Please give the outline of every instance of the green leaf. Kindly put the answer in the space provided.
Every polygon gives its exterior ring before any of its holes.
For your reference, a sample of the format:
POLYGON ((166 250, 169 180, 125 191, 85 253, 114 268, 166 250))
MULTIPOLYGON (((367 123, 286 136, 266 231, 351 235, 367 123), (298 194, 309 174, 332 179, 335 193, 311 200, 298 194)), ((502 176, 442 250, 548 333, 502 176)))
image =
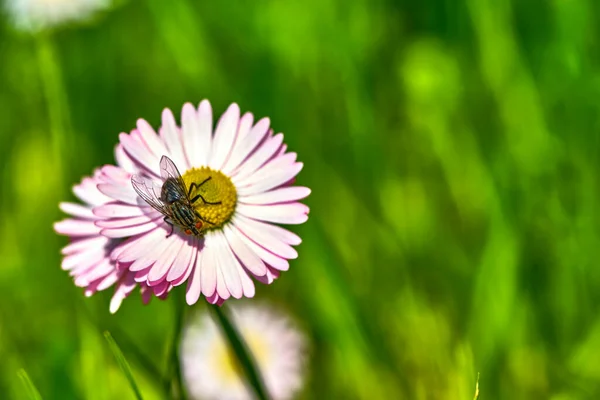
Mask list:
POLYGON ((114 355, 120 367, 128 381, 135 395, 138 400, 144 400, 135 381, 130 367, 122 352, 110 333, 111 332, 105 331, 104 335, 108 343, 110 348, 114 355))
POLYGON ((230 346, 237 358, 248 382, 253 388, 258 399, 265 400, 269 398, 259 371, 250 352, 242 338, 226 314, 223 310, 223 306, 209 306, 215 315, 230 346))
POLYGON ((42 400, 42 397, 37 389, 24 369, 19 369, 17 373, 27 391, 29 399, 36 400, 42 400))

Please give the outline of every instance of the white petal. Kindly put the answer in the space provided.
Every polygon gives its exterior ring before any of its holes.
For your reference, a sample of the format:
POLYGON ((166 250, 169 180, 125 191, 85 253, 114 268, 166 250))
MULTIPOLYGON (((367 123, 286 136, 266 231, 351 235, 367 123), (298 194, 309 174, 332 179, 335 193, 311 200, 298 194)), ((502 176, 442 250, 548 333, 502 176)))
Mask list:
POLYGON ((148 150, 146 146, 142 143, 136 130, 129 135, 124 133, 119 134, 119 139, 125 151, 147 171, 157 177, 160 177, 159 158, 148 150))
POLYGON ((137 119, 137 129, 142 139, 148 148, 153 154, 159 158, 165 155, 171 155, 167 154, 167 150, 164 145, 164 144, 151 126, 143 119, 137 119))
POLYGON ((164 223, 160 220, 158 221, 155 220, 139 225, 123 228, 106 228, 101 230, 100 233, 105 236, 112 238, 120 238, 132 236, 147 232, 156 228, 160 225, 164 223))
POLYGON ((87 249, 100 248, 104 248, 108 243, 111 240, 102 236, 94 236, 89 238, 84 238, 75 240, 61 250, 61 254, 67 255, 87 250, 87 249))
MULTIPOLYGON (((262 174, 257 180, 254 176, 244 181, 238 189, 240 196, 248 196, 261 193, 280 186, 288 182, 296 176, 303 167, 303 163, 297 163, 287 166, 283 166, 278 169, 274 170, 270 173, 262 174)), ((260 171, 255 174, 258 175, 263 171, 260 171)))
POLYGON ((242 163, 232 175, 231 178, 236 187, 240 185, 260 167, 268 161, 278 149, 281 145, 283 138, 283 134, 278 134, 269 138, 254 152, 248 157, 246 161, 242 163))
POLYGON ((189 268, 193 268, 193 272, 190 276, 186 290, 186 301, 188 305, 192 305, 196 303, 200 296, 202 287, 201 286, 201 271, 203 252, 197 252, 196 259, 194 265, 189 268))
POLYGON ((172 112, 167 108, 162 111, 162 125, 159 131, 161 136, 167 147, 172 159, 176 165, 186 171, 190 166, 183 150, 183 145, 181 135, 177 126, 172 112))
POLYGON ((248 237, 264 248, 277 255, 282 258, 291 259, 295 259, 298 255, 297 251, 271 232, 261 228, 265 225, 253 220, 238 217, 233 220, 234 225, 244 233, 248 237))
MULTIPOLYGON (((114 218, 96 221, 96 226, 103 228, 124 228, 131 227, 147 223, 154 220, 150 218, 146 215, 141 215, 143 216, 138 216, 126 218, 114 218)), ((160 215, 157 217, 160 218, 160 215)))
POLYGON ((98 219, 92 212, 92 208, 88 206, 84 206, 80 204, 67 202, 61 202, 58 207, 64 212, 73 216, 86 219, 98 219))
POLYGON ((113 200, 118 200, 125 203, 134 205, 138 204, 139 195, 135 191, 131 185, 117 186, 113 184, 102 183, 97 186, 99 191, 113 200))
POLYGON ((250 249, 241 239, 239 235, 244 235, 236 228, 231 226, 231 224, 227 224, 224 228, 224 232, 230 247, 234 253, 239 259, 244 267, 249 271, 256 276, 262 276, 266 274, 266 267, 264 263, 257 254, 250 249))
POLYGON ((298 186, 288 186, 265 192, 246 196, 240 196, 239 201, 247 204, 264 205, 273 204, 296 201, 307 197, 311 192, 310 188, 298 186))
POLYGON ((213 234, 214 233, 210 232, 205 235, 205 243, 202 252, 203 252, 201 274, 201 282, 202 292, 207 298, 215 293, 217 283, 217 279, 216 258, 214 252, 216 251, 213 234))
POLYGON ((306 205, 299 203, 287 203, 264 206, 256 205, 249 205, 241 203, 237 205, 236 211, 245 216, 254 219, 277 223, 288 224, 300 224, 307 221, 309 209, 306 205))
POLYGON ((240 118, 237 130, 236 138, 232 146, 229 156, 227 160, 220 170, 228 176, 243 159, 242 155, 244 142, 247 140, 247 137, 251 130, 253 121, 253 117, 252 113, 247 112, 240 118))
POLYGON ((93 214, 98 217, 107 218, 120 218, 146 215, 154 219, 160 213, 149 207, 140 207, 136 205, 128 205, 116 202, 112 202, 103 205, 94 207, 93 210, 93 214))
POLYGON ((169 271, 167 278, 168 282, 172 282, 179 279, 183 275, 185 274, 188 268, 193 268, 195 261, 195 257, 198 252, 196 247, 197 239, 192 236, 187 236, 184 244, 180 252, 174 262, 172 267, 169 271))
POLYGON ((233 297, 238 299, 242 297, 243 292, 240 279, 239 271, 242 269, 237 260, 234 256, 230 248, 224 235, 221 231, 217 231, 215 237, 217 241, 218 245, 217 259, 219 263, 219 267, 222 272, 227 290, 233 297))
POLYGON ((212 110, 209 102, 206 99, 199 104, 198 113, 190 103, 186 103, 182 110, 182 116, 181 129, 184 148, 190 167, 198 167, 207 165, 208 156, 210 149, 212 138, 212 110))
POLYGON ((246 135, 246 129, 247 121, 243 117, 238 131, 238 139, 227 163, 223 170, 227 175, 231 175, 236 169, 251 153, 256 148, 266 135, 269 129, 270 120, 268 118, 264 118, 258 121, 254 127, 252 127, 246 135))
POLYGON ((167 247, 167 249, 161 253, 156 262, 152 267, 149 272, 148 277, 148 284, 153 285, 157 284, 163 280, 166 276, 174 262, 178 254, 181 250, 186 240, 180 239, 182 240, 175 240, 171 241, 171 245, 167 247))
MULTIPOLYGON (((274 268, 283 271, 289 269, 289 265, 288 261, 284 259, 279 257, 258 245, 245 235, 241 233, 240 237, 244 243, 262 259, 265 263, 274 268)), ((261 278, 257 277, 259 279, 261 278)))
POLYGON ((72 236, 85 236, 97 234, 100 232, 100 228, 96 227, 96 226, 92 220, 67 219, 54 223, 54 230, 60 234, 72 236))
POLYGON ((225 163, 234 145, 237 132, 240 113, 239 105, 233 103, 221 117, 218 123, 215 131, 209 164, 210 167, 217 170, 221 169, 225 163))
POLYGON ((117 164, 119 166, 131 174, 138 173, 139 169, 129 155, 126 153, 121 144, 117 144, 114 151, 117 164))

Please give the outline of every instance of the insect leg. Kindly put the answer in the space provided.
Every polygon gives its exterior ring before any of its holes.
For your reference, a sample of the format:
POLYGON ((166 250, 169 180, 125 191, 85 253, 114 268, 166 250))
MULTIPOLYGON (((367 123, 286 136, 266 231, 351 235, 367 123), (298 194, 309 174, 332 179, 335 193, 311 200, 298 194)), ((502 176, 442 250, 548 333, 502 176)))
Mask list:
POLYGON ((192 184, 190 186, 188 193, 188 197, 190 196, 194 187, 199 188, 202 186, 212 178, 210 175, 208 178, 207 178, 199 184, 192 182, 192 184))
POLYGON ((166 237, 166 238, 170 237, 173 233, 174 227, 170 220, 169 216, 165 216, 163 219, 165 223, 166 223, 171 227, 171 231, 170 232, 166 237))
POLYGON ((206 201, 204 197, 201 195, 199 194, 190 200, 192 204, 196 202, 200 197, 205 204, 212 205, 218 205, 222 203, 221 201, 215 202, 210 202, 206 201))

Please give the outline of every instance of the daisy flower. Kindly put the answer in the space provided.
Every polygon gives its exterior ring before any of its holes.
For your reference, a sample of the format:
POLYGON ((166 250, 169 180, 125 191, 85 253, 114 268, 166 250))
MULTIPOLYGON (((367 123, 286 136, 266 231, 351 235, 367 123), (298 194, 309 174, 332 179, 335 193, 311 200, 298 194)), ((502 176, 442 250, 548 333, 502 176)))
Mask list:
MULTIPOLYGON (((306 347, 304 338, 288 319, 268 309, 257 307, 232 307, 232 320, 253 356, 269 395, 274 399, 289 399, 301 388, 306 359, 306 347)), ((190 397, 194 399, 220 399, 237 400, 252 399, 251 391, 245 385, 240 375, 236 357, 230 350, 218 327, 208 314, 203 314, 187 323, 184 328, 180 350, 180 357, 184 382, 190 397)))
POLYGON ((268 117, 255 122, 251 113, 240 116, 239 106, 233 103, 221 117, 213 131, 213 115, 210 103, 204 99, 196 110, 190 103, 183 105, 180 127, 169 109, 162 112, 162 123, 158 135, 145 120, 138 120, 137 127, 130 134, 122 133, 117 150, 117 166, 106 166, 101 169, 103 183, 97 189, 113 201, 94 208, 94 214, 102 218, 95 224, 101 228, 100 235, 123 241, 111 252, 111 258, 134 274, 134 280, 149 287, 157 296, 166 295, 172 287, 187 283, 186 302, 191 305, 197 302, 201 294, 210 302, 219 304, 229 298, 254 297, 255 289, 252 277, 268 285, 290 266, 287 260, 296 258, 298 254, 293 247, 302 241, 297 235, 274 224, 301 224, 307 220, 309 208, 297 201, 309 195, 311 189, 291 185, 304 164, 296 161, 296 153, 288 152, 281 133, 273 135, 268 117))
POLYGON ((5 6, 17 27, 23 30, 35 31, 49 28, 64 23, 87 19, 95 12, 106 7, 110 4, 110 0, 6 0, 5 6))
MULTIPOLYGON (((125 268, 118 269, 116 263, 108 257, 119 241, 100 235, 101 228, 96 225, 96 221, 100 218, 92 213, 92 208, 112 200, 97 189, 97 185, 102 183, 101 173, 98 169, 92 177, 84 177, 80 184, 74 186, 73 191, 75 196, 85 204, 64 202, 59 205, 61 210, 72 217, 53 224, 55 231, 71 238, 71 243, 62 249, 63 258, 62 268, 68 271, 73 278, 76 286, 85 288, 85 295, 90 296, 98 291, 104 290, 114 285, 115 291, 110 304, 110 309, 112 313, 116 312, 124 298, 132 292, 136 285, 134 274, 125 268)), ((145 287, 145 302, 149 301, 150 291, 145 287)))

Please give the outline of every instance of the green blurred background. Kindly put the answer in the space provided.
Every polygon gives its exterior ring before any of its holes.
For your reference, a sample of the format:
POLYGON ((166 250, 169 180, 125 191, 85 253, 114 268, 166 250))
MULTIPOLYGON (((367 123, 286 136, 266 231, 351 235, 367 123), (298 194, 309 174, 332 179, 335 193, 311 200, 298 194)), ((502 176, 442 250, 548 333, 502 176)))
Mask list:
POLYGON ((335 0, 206 2, 150 0, 123 2, 85 24, 36 35, 18 32, 3 15, 0 25, 0 398, 23 398, 26 394, 16 372, 24 367, 45 399, 122 399, 134 398, 101 333, 108 328, 122 347, 147 398, 161 398, 161 389, 141 360, 146 356, 162 371, 166 368, 168 342, 173 333, 173 299, 143 306, 136 291, 113 317, 108 311, 110 290, 86 299, 60 265, 59 250, 67 241, 53 232, 52 223, 62 218, 56 203, 74 198, 69 188, 97 166, 111 162, 118 132, 131 130, 140 116, 157 126, 164 106, 179 112, 184 102, 208 98, 219 115, 233 101, 257 117, 268 116, 305 165, 297 183, 311 187, 309 223, 293 228, 304 240, 290 270, 272 285, 257 287, 256 302, 277 304, 295 316, 311 340, 312 356, 302 399, 473 399, 478 371, 482 399, 600 399, 600 229, 600 188, 597 175, 600 147, 600 4, 592 0, 425 0, 335 0))

